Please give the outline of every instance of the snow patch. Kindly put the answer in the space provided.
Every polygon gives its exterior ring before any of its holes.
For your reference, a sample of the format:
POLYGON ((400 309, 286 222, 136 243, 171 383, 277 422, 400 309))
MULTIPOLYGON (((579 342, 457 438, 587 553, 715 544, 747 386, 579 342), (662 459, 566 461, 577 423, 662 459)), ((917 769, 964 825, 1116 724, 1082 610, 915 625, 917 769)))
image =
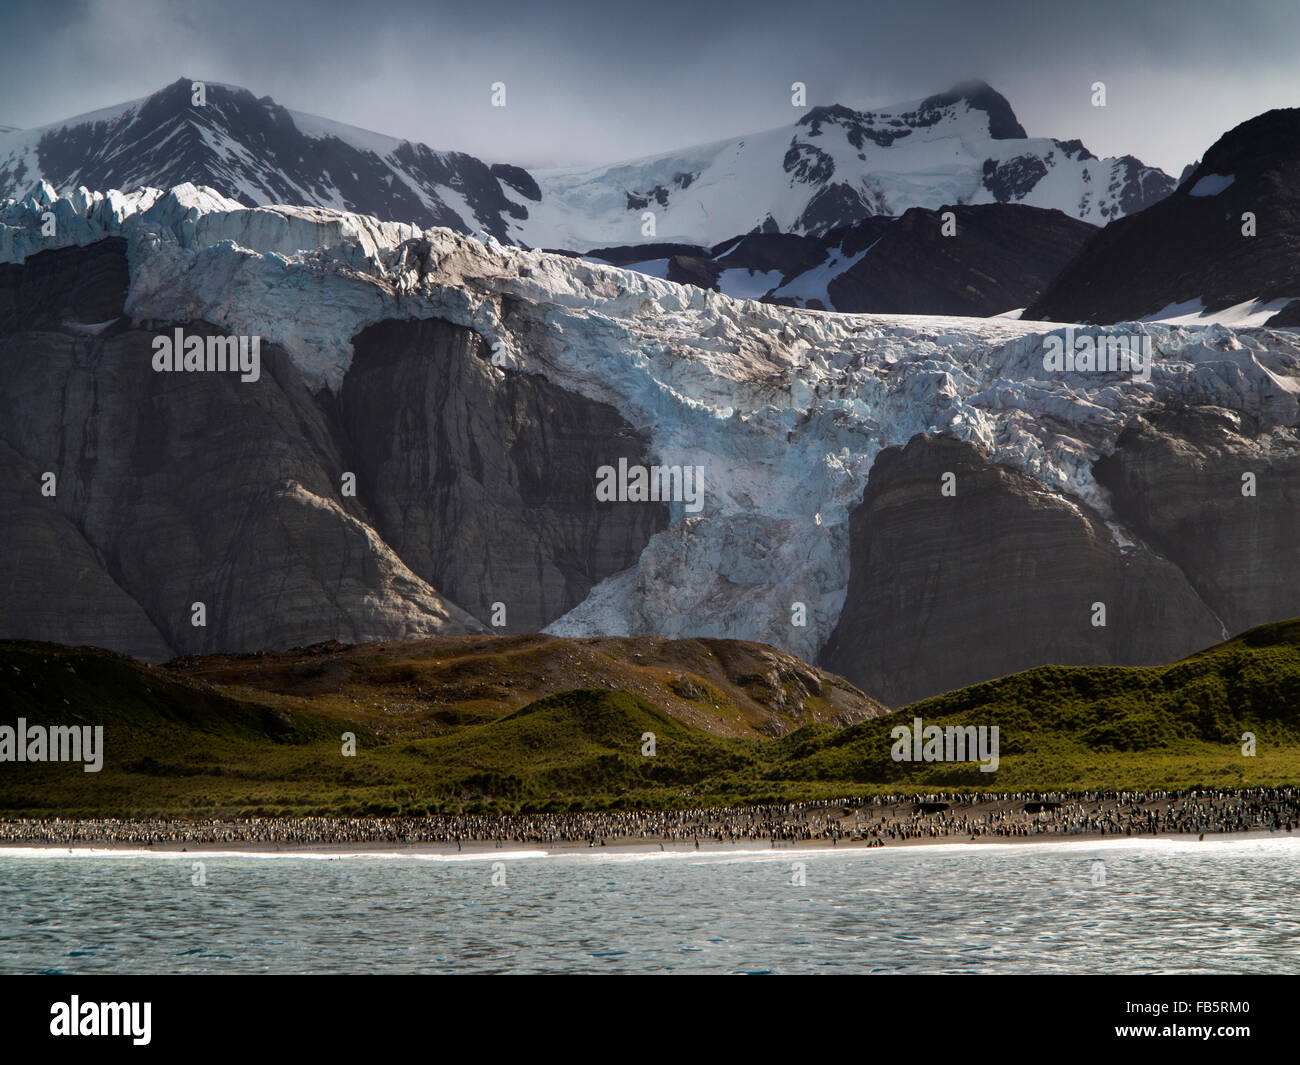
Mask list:
POLYGON ((1269 320, 1292 302, 1292 298, 1285 297, 1267 301, 1260 299, 1250 300, 1212 312, 1206 312, 1202 298, 1171 304, 1141 321, 1190 326, 1205 325, 1224 325, 1239 328, 1255 328, 1264 326, 1269 320))
POLYGON ((1211 197, 1219 194, 1231 186, 1235 181, 1235 175, 1227 175, 1212 174, 1201 177, 1189 191, 1188 195, 1194 197, 1211 197))

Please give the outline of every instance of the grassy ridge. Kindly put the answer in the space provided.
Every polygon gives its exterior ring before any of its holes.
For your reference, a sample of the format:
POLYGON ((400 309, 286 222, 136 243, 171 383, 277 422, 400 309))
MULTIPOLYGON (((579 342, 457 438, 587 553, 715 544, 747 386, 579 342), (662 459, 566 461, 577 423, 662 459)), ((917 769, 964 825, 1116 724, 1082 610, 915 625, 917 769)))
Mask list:
POLYGON ((872 785, 895 784, 1010 789, 1164 788, 1196 785, 1238 786, 1300 782, 1300 619, 1263 626, 1172 665, 1157 667, 1041 667, 921 701, 888 716, 829 733, 798 764, 799 778, 850 780, 872 785), (999 726, 1001 767, 990 775, 966 764, 869 762, 871 753, 888 749, 890 729, 918 716, 928 723, 999 726), (1249 731, 1256 736, 1257 754, 1251 759, 1241 755, 1242 736, 1249 731))
POLYGON ((842 729, 818 722, 771 739, 720 736, 695 727, 627 691, 583 688, 554 694, 485 720, 481 712, 432 734, 392 734, 344 707, 269 691, 227 688, 179 676, 103 652, 26 643, 0 643, 0 723, 105 725, 105 769, 89 775, 77 765, 0 763, 0 816, 216 816, 324 813, 357 814, 654 807, 812 799, 885 791, 967 788, 994 790, 1070 790, 1300 783, 1300 624, 1299 620, 1267 625, 1172 665, 1157 667, 1043 667, 940 696, 842 729), (890 729, 915 717, 929 724, 996 725, 1000 731, 1001 767, 991 774, 970 763, 900 763, 890 759, 890 729), (341 756, 343 732, 356 733, 357 756, 341 756), (1257 736, 1257 757, 1241 756, 1244 732, 1257 736), (644 733, 655 735, 655 757, 641 754, 644 733))

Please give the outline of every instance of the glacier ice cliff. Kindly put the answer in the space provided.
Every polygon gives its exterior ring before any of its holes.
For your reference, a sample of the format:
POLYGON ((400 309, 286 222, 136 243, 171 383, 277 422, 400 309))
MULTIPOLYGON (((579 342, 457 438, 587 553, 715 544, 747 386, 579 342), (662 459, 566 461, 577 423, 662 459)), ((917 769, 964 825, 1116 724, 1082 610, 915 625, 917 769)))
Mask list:
MULTIPOLYGON (((0 261, 27 268, 52 250, 121 240, 127 267, 120 328, 146 333, 160 323, 199 323, 230 335, 258 335, 282 356, 275 387, 300 390, 345 427, 348 441, 310 489, 327 506, 351 506, 327 487, 355 443, 377 433, 354 519, 378 534, 398 565, 471 626, 494 599, 520 602, 519 623, 565 635, 638 634, 725 636, 771 643, 813 661, 832 637, 850 595, 888 595, 889 609, 926 617, 949 599, 971 598, 959 566, 941 580, 883 570, 863 584, 852 572, 867 550, 850 524, 881 454, 924 434, 970 444, 984 464, 1014 472, 999 490, 1051 496, 1054 507, 1078 510, 1112 562, 1138 553, 1156 560, 1200 613, 1182 636, 1196 650, 1209 616, 1239 627, 1251 611, 1221 608, 1213 581, 1185 572, 1218 565, 1219 549, 1177 550, 1195 529, 1196 469, 1205 456, 1204 424, 1189 436, 1163 422, 1164 450, 1147 441, 1140 426, 1187 408, 1211 408, 1232 422, 1214 422, 1219 462, 1255 463, 1268 529, 1285 529, 1296 513, 1300 343, 1291 331, 1128 324, 1075 329, 1076 335, 1149 337, 1155 360, 1148 381, 1113 372, 1052 373, 1044 369, 1044 340, 1064 327, 1034 321, 825 313, 759 304, 577 259, 320 208, 242 206, 206 189, 183 185, 167 191, 42 193, 27 201, 0 203, 0 261), (705 468, 703 513, 687 514, 679 503, 612 521, 585 513, 578 490, 608 453, 594 438, 563 443, 565 426, 538 424, 557 412, 592 423, 638 461, 705 468), (426 475, 395 453, 407 445, 446 458, 449 437, 472 449, 490 438, 519 506, 475 527, 473 541, 515 557, 499 575, 437 525, 451 512, 465 520, 488 495, 470 487, 476 473, 459 460, 451 510, 416 506, 426 475), (448 358, 448 346, 409 344, 401 357, 408 385, 371 389, 379 398, 339 414, 364 339, 406 323, 436 322, 458 331, 452 343, 482 348, 437 387, 419 375, 419 358, 448 358), (1176 521, 1142 511, 1143 477, 1181 482, 1185 513, 1176 521), (450 386, 467 388, 461 414, 438 413, 437 395, 450 386), (585 550, 601 558, 589 573, 572 556, 585 550), (540 460, 526 476, 518 453, 531 449, 540 460), (1128 460, 1124 441, 1142 442, 1128 460)), ((32 384, 18 397, 7 384, 0 436, 33 471, 59 468, 39 419, 68 418, 32 384)), ((31 359, 38 329, 89 330, 104 322, 69 319, 51 302, 47 324, 23 322, 23 267, 13 265, 0 293, 5 363, 31 359)), ((910 623, 868 643, 839 632, 836 666, 858 684, 885 683, 873 662, 938 633, 910 623)), ((1294 551, 1261 539, 1249 580, 1283 585, 1268 607, 1300 614, 1294 551)), ((1088 587, 1034 583, 1016 566, 1022 596, 1059 597, 1059 610, 1088 610, 1088 587)), ((997 651, 968 630, 951 646, 997 671, 997 651)), ((894 524, 896 543, 943 554, 943 544, 894 524)), ((1112 630, 1105 651, 1081 660, 1124 660, 1131 643, 1112 630)), ((858 603, 851 610, 861 625, 889 628, 895 620, 858 603)), ((925 685, 889 683, 883 697, 924 693, 925 685)), ((999 548, 995 529, 952 530, 999 548)), ((268 623, 246 638, 284 644, 268 623)), ((163 635, 169 650, 192 650, 182 634, 163 635)), ((1225 517, 1214 536, 1237 535, 1225 517)), ((101 453, 129 445, 104 439, 101 453)), ((933 523, 928 503, 915 520, 933 523)))

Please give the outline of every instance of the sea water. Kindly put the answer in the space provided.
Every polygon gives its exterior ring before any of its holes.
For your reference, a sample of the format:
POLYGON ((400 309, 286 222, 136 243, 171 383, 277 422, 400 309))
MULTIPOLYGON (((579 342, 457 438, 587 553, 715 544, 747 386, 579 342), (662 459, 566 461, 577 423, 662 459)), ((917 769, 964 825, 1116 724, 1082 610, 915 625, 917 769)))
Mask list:
POLYGON ((674 973, 1295 973, 1300 969, 1300 837, 1231 841, 1164 840, 846 849, 738 849, 731 851, 486 851, 447 856, 406 852, 259 854, 0 849, 0 972, 130 973, 601 972, 674 973))

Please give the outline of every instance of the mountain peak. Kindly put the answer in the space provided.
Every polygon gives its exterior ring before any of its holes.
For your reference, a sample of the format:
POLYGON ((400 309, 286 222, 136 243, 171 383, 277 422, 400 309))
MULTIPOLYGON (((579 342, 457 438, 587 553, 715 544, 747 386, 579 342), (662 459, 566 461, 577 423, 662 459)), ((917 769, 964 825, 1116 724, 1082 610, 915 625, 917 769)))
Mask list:
POLYGON ((195 103, 193 78, 182 76, 146 97, 7 138, 0 154, 0 197, 24 198, 39 191, 42 180, 65 193, 82 186, 94 189, 168 188, 189 182, 210 187, 248 206, 273 203, 323 205, 427 227, 444 226, 464 232, 485 230, 500 240, 509 240, 508 226, 527 217, 527 208, 507 196, 507 188, 519 198, 536 200, 541 193, 518 167, 493 170, 481 160, 459 153, 446 153, 313 116, 292 113, 268 96, 258 97, 244 87, 205 80, 202 101, 195 103))
POLYGON ((44 179, 56 190, 166 188, 192 181, 247 205, 277 203, 331 206, 385 219, 492 234, 497 240, 573 250, 618 246, 638 241, 645 211, 653 211, 660 240, 706 247, 759 228, 815 235, 877 215, 899 215, 911 207, 998 202, 1057 209, 1097 225, 1139 209, 1173 189, 1173 180, 1133 159, 1098 160, 1078 142, 1027 138, 1006 99, 983 81, 965 82, 929 97, 864 111, 835 103, 807 109, 792 126, 603 167, 538 172, 432 148, 286 108, 231 83, 207 82, 201 106, 193 101, 193 79, 183 75, 149 96, 4 138, 0 145, 0 197, 27 198, 44 179))
POLYGON ((1300 159, 1300 107, 1271 110, 1250 118, 1224 133, 1206 152, 1194 172, 1199 176, 1215 173, 1259 177, 1282 168, 1293 168, 1300 159))
POLYGON ((1051 320, 1111 323, 1140 319, 1208 321, 1225 312, 1240 325, 1250 321, 1273 328, 1300 324, 1300 259, 1297 255, 1300 219, 1300 109, 1278 109, 1253 117, 1223 134, 1196 163, 1183 170, 1176 193, 1125 220, 1124 225, 1100 231, 1026 312, 1026 316, 1051 320), (1248 217, 1269 220, 1256 231, 1248 228, 1248 217))
POLYGON ((989 115, 989 135, 994 139, 1027 139, 1027 133, 1018 121, 1008 100, 982 80, 970 80, 956 85, 946 92, 925 98, 921 106, 922 110, 939 109, 964 100, 972 109, 983 110, 989 115))
MULTIPOLYGON (((811 108, 799 121, 798 125, 809 126, 815 136, 823 123, 879 127, 884 120, 884 129, 900 130, 904 125, 918 128, 933 125, 945 110, 964 102, 970 110, 984 111, 987 116, 989 136, 994 140, 1027 139, 1027 133, 1018 121, 1008 100, 985 82, 975 80, 959 83, 947 91, 929 96, 914 105, 908 105, 903 109, 890 107, 859 111, 841 104, 822 105, 811 108)), ((891 139, 902 134, 896 132, 890 135, 891 139)))

